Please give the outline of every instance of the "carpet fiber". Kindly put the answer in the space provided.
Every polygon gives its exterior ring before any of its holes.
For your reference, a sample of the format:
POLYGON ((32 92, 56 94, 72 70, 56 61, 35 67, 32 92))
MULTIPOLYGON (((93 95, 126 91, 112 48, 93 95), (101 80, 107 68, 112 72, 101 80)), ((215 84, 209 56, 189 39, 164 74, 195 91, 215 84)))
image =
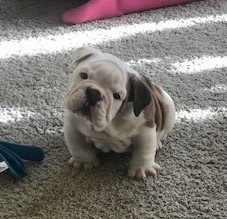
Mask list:
POLYGON ((7 171, 0 175, 0 218, 12 219, 17 218, 30 219, 97 218, 155 218, 227 218, 227 71, 227 0, 212 0, 196 1, 189 4, 141 12, 107 20, 72 26, 62 24, 60 15, 71 6, 70 1, 22 0, 18 1, 14 0, 8 1, 0 0, 0 134, 3 139, 14 142, 38 145, 45 151, 45 159, 40 163, 27 163, 29 174, 21 181, 15 182, 7 171), (101 167, 91 171, 75 171, 67 165, 69 154, 65 145, 62 131, 63 121, 63 97, 66 90, 68 78, 70 72, 68 66, 74 49, 83 45, 91 45, 113 54, 124 60, 166 89, 176 102, 177 120, 174 130, 168 137, 162 150, 157 153, 156 159, 163 169, 154 180, 152 176, 144 181, 130 180, 127 176, 127 168, 130 154, 105 154, 101 156, 101 167))

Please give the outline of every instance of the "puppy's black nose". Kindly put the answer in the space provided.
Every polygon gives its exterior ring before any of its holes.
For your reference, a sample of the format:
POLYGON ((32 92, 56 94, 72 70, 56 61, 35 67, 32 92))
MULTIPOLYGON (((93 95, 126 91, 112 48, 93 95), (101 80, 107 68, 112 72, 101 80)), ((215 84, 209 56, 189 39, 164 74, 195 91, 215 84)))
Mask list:
POLYGON ((97 102, 101 100, 101 95, 99 91, 94 89, 88 88, 87 88, 85 93, 86 93, 87 102, 89 106, 95 106, 97 102))

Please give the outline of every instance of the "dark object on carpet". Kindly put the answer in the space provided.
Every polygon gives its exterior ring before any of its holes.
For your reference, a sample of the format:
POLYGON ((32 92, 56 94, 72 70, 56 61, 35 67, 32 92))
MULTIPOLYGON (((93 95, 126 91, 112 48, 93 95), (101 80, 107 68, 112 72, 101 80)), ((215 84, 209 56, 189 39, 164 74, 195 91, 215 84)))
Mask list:
POLYGON ((5 161, 9 168, 10 173, 17 179, 21 179, 22 178, 26 175, 27 171, 24 161, 26 160, 31 161, 42 161, 44 157, 44 153, 41 148, 40 148, 36 146, 20 145, 20 144, 11 143, 0 141, 0 161, 5 161))

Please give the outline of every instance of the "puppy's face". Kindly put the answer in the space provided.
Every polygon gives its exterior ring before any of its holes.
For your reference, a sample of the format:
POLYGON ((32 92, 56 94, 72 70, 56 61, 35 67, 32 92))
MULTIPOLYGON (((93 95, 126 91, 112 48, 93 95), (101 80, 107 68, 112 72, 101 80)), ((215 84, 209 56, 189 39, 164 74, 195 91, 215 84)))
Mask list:
POLYGON ((128 102, 132 102, 132 104, 135 116, 139 116, 142 111, 151 101, 150 89, 137 73, 123 62, 114 56, 92 48, 83 47, 76 50, 73 75, 70 81, 68 92, 65 101, 66 108, 77 115, 85 118, 90 121, 96 131, 102 131, 118 114, 121 107, 127 109, 127 107, 122 107, 122 105, 126 106, 128 102))
POLYGON ((127 95, 127 89, 128 75, 124 66, 124 63, 119 60, 115 57, 108 54, 102 55, 104 54, 94 49, 80 48, 77 52, 74 71, 73 72, 65 102, 68 109, 76 114, 85 118, 91 122, 96 131, 102 131, 113 118, 115 117, 127 95))

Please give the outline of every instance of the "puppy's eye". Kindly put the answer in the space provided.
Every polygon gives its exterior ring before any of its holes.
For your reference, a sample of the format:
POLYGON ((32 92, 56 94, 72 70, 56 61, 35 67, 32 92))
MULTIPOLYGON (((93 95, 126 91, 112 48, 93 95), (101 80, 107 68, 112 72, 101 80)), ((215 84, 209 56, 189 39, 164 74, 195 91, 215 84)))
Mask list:
POLYGON ((118 93, 114 93, 113 95, 114 99, 119 100, 121 99, 120 95, 118 93))
POLYGON ((88 77, 89 76, 85 73, 80 73, 81 80, 82 79, 87 79, 88 77))

